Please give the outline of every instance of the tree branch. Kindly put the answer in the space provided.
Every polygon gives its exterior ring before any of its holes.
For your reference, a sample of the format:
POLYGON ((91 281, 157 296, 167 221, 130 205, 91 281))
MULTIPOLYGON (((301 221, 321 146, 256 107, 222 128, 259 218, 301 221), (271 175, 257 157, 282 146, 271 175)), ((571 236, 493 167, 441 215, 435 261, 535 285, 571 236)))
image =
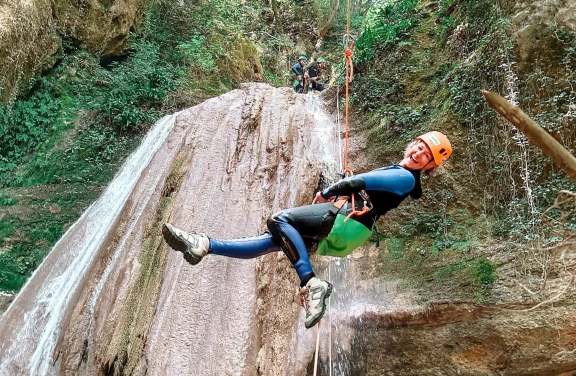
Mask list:
POLYGON ((515 106, 499 95, 493 92, 482 90, 482 94, 492 108, 493 108, 519 129, 531 142, 542 150, 545 155, 551 158, 556 165, 569 175, 572 181, 576 182, 576 158, 562 145, 545 130, 522 111, 522 110, 515 106))

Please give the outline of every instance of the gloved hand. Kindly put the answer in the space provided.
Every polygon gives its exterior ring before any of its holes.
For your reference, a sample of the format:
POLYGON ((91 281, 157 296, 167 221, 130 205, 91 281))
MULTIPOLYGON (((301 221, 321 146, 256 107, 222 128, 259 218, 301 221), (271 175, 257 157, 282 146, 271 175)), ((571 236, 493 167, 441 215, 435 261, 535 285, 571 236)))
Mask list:
POLYGON ((324 199, 320 191, 318 191, 315 198, 314 202, 319 203, 323 203, 330 202, 334 201, 335 197, 334 196, 329 198, 330 199, 324 199))

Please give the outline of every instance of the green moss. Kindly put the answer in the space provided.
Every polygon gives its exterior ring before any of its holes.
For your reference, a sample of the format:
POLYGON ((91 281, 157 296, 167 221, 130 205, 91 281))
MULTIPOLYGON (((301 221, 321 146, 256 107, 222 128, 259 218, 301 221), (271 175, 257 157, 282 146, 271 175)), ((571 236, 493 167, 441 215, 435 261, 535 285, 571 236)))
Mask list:
POLYGON ((12 198, 12 197, 5 195, 0 195, 0 206, 10 206, 14 205, 18 203, 18 200, 12 198))
POLYGON ((403 257, 404 255, 404 239, 402 238, 389 238, 388 241, 389 257, 392 259, 399 259, 403 257))
POLYGON ((18 227, 18 220, 13 217, 10 215, 4 215, 0 221, 0 239, 3 239, 11 235, 15 232, 18 227))
POLYGON ((435 276, 440 279, 449 277, 454 273, 461 270, 465 269, 468 265, 464 262, 457 262, 459 263, 454 263, 449 265, 443 266, 437 269, 435 273, 435 276))
POLYGON ((491 285, 495 282, 496 278, 496 266, 491 262, 484 258, 482 258, 477 260, 471 265, 470 270, 471 275, 474 280, 478 283, 482 285, 491 285))

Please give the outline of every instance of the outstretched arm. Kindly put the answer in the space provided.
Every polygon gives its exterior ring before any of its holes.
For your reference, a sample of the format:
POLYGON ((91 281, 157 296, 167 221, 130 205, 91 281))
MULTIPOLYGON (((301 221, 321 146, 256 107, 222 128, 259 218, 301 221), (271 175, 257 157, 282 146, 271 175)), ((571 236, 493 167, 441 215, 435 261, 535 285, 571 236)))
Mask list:
POLYGON ((409 193, 414 187, 416 182, 412 174, 408 171, 402 168, 383 168, 343 179, 327 188, 321 194, 322 198, 327 199, 334 196, 343 195, 349 195, 360 190, 381 191, 385 191, 401 195, 409 193))
POLYGON ((366 184, 364 180, 358 176, 355 176, 346 178, 332 185, 321 192, 322 198, 327 199, 334 196, 348 195, 354 192, 357 192, 366 188, 366 184))

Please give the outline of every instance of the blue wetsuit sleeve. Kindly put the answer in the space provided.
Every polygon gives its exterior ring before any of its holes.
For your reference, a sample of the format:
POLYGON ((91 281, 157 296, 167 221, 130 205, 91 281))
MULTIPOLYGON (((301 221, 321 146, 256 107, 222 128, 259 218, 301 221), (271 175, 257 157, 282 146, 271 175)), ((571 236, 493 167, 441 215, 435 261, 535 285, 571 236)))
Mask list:
POLYGON ((302 67, 299 65, 301 64, 297 63, 296 64, 292 66, 292 70, 296 75, 300 75, 299 71, 297 70, 302 67))
POLYGON ((416 180, 410 172, 402 168, 391 168, 387 169, 381 169, 375 170, 344 179, 322 191, 322 196, 326 199, 333 196, 340 195, 346 195, 364 189, 368 191, 387 191, 402 196, 411 192, 415 188, 416 180))

